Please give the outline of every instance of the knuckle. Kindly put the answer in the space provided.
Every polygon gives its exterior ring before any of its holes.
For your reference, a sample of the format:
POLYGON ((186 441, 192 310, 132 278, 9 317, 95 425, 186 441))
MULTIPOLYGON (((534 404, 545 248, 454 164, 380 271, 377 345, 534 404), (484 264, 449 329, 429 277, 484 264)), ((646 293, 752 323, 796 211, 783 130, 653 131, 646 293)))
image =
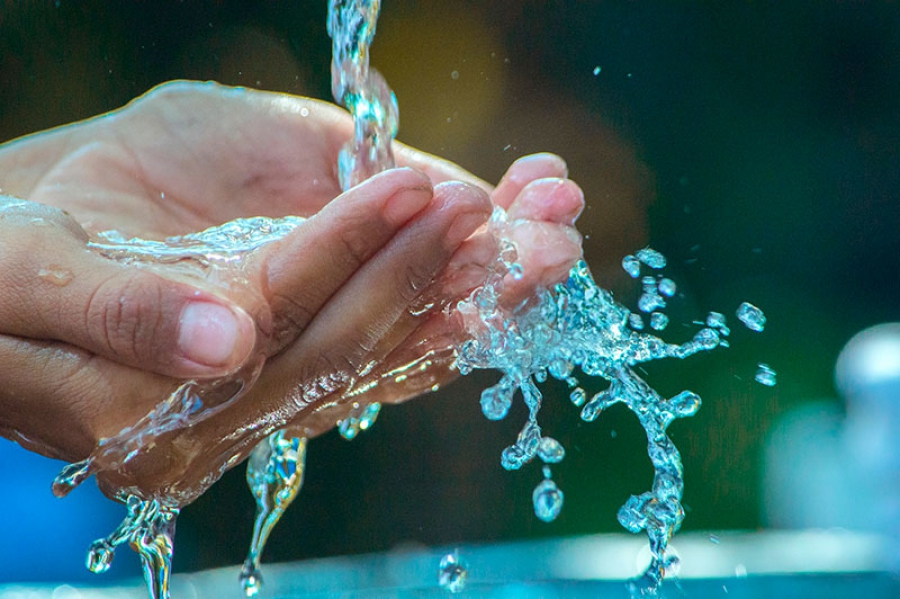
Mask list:
POLYGON ((406 264, 398 276, 399 277, 396 288, 402 301, 408 303, 415 299, 422 291, 433 279, 435 274, 432 268, 424 264, 406 264))
POLYGON ((305 329, 315 315, 315 311, 309 306, 314 304, 301 298, 293 297, 286 294, 274 294, 272 300, 274 319, 274 336, 280 345, 284 345, 305 329))
POLYGON ((87 333, 94 343, 107 349, 110 354, 127 361, 140 361, 154 358, 156 353, 152 346, 155 331, 160 327, 160 312, 158 308, 161 304, 160 290, 158 286, 150 284, 141 273, 123 273, 104 280, 91 295, 87 305, 85 323, 87 333))
POLYGON ((360 268, 368 259, 370 254, 369 245, 362 234, 364 227, 355 225, 349 228, 339 231, 336 236, 339 263, 348 266, 354 270, 360 268))

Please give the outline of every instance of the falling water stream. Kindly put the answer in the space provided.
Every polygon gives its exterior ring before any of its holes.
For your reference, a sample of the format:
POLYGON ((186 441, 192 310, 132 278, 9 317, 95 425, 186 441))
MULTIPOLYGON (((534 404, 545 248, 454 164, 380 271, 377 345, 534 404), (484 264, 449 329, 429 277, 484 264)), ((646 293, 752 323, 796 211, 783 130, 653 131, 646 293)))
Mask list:
MULTIPOLYGON (((456 307, 465 325, 467 339, 457 349, 457 366, 462 375, 477 369, 493 369, 503 373, 498 383, 482 391, 481 404, 484 415, 493 421, 505 418, 517 393, 528 407, 528 417, 515 442, 503 451, 500 462, 506 470, 518 470, 536 457, 543 463, 542 478, 531 495, 537 519, 552 522, 561 511, 565 495, 552 478, 551 467, 565 458, 565 448, 555 439, 544 434, 537 419, 544 398, 538 386, 550 377, 566 382, 582 420, 590 422, 615 403, 622 403, 634 412, 647 434, 649 457, 655 472, 650 490, 629 498, 618 514, 619 521, 629 532, 647 532, 652 561, 643 576, 632 582, 633 593, 654 596, 674 559, 666 555, 667 543, 683 523, 683 472, 680 454, 666 432, 673 420, 694 415, 700 407, 700 397, 688 389, 668 398, 659 394, 634 370, 639 364, 665 358, 681 358, 727 345, 730 332, 725 315, 711 311, 687 342, 671 344, 646 331, 665 331, 669 320, 664 310, 676 294, 677 283, 661 274, 667 262, 661 253, 647 247, 623 259, 622 268, 641 283, 642 291, 635 313, 614 300, 612 294, 596 285, 585 262, 577 262, 565 283, 536 291, 531 300, 512 310, 500 305, 505 279, 523 276, 511 234, 515 226, 500 208, 495 210, 488 227, 498 241, 499 253, 487 281, 456 307), (608 387, 588 398, 579 376, 606 379, 608 387)), ((344 190, 395 164, 390 149, 399 124, 396 99, 381 75, 369 66, 369 46, 374 38, 380 0, 329 0, 328 30, 333 40, 332 89, 336 100, 352 113, 356 134, 340 152, 338 169, 344 190)), ((238 285, 244 256, 265 244, 285 236, 304 221, 301 217, 257 218, 235 220, 199 233, 158 241, 125 238, 111 230, 92 240, 90 247, 108 258, 136 264, 177 263, 198 276, 238 285)), ((119 469, 161 435, 192 426, 236 402, 254 383, 263 363, 260 358, 229 378, 211 382, 186 381, 138 423, 101 442, 88 459, 65 467, 54 483, 54 492, 61 497, 95 473, 119 469)), ((248 461, 247 480, 257 504, 253 538, 240 578, 247 596, 257 595, 261 587, 260 560, 268 535, 302 487, 307 439, 275 430, 253 450, 248 461)), ((190 494, 144 498, 134 489, 122 489, 117 498, 127 506, 128 515, 113 533, 91 545, 87 566, 96 573, 108 569, 116 546, 127 542, 141 557, 148 588, 153 599, 167 599, 176 516, 180 508, 197 496, 190 494)), ((337 425, 341 435, 350 440, 373 424, 381 405, 356 403, 337 425)), ((466 570, 458 555, 446 556, 440 567, 441 585, 455 592, 465 586, 466 570)), ((760 309, 744 302, 735 313, 748 329, 762 332, 766 319, 760 309)), ((761 363, 755 379, 765 385, 775 385, 775 371, 761 363)))

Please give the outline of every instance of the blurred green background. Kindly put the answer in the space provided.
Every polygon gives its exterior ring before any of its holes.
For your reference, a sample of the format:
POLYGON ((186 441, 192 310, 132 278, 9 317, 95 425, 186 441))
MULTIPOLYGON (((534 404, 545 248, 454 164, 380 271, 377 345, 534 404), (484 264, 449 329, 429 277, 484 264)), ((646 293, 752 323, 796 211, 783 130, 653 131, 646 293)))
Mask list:
MULTIPOLYGON (((814 399, 834 397, 833 367, 840 348, 856 332, 873 324, 900 319, 899 191, 900 187, 900 7, 894 2, 599 2, 515 0, 386 0, 371 56, 399 97, 402 141, 454 160, 491 182, 517 157, 536 151, 554 151, 568 160, 571 177, 585 189, 588 206, 578 226, 585 235, 585 252, 599 283, 633 307, 638 287, 618 267, 622 256, 649 244, 669 257, 668 273, 684 295, 668 310, 673 322, 662 337, 681 342, 693 333, 690 323, 714 309, 730 315, 744 299, 764 308, 770 323, 760 336, 736 326, 731 348, 683 362, 648 364, 648 380, 665 395, 692 388, 705 402, 697 417, 674 424, 670 433, 684 455, 688 530, 761 527, 762 448, 767 432, 780 413, 814 399), (778 371, 778 386, 769 389, 751 381, 760 360, 778 371)), ((532 514, 531 490, 542 479, 537 464, 509 474, 499 466, 500 451, 513 440, 526 414, 520 405, 504 422, 488 422, 480 413, 477 394, 493 377, 483 373, 401 406, 385 408, 374 428, 350 443, 332 433, 309 444, 307 484, 271 540, 265 560, 278 561, 383 550, 405 543, 446 544, 617 531, 616 512, 629 495, 649 489, 652 475, 643 430, 623 407, 583 424, 560 386, 552 386, 540 423, 567 447, 567 457, 553 472, 567 499, 559 520, 545 525, 532 514)), ((325 31, 326 1, 5 1, 0 12, 0 141, 115 109, 162 81, 188 77, 329 99, 330 44, 325 31)), ((181 514, 178 527, 176 571, 240 563, 249 540, 254 507, 239 466, 181 514)))

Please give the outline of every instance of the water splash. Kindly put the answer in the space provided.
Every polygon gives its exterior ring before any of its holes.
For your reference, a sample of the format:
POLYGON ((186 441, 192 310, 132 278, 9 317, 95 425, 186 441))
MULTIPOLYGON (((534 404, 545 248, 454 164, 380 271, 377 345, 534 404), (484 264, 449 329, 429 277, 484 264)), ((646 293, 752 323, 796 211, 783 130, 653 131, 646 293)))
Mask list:
POLYGON ((536 517, 544 522, 551 522, 555 520, 561 512, 564 501, 564 494, 552 479, 549 466, 544 466, 543 473, 544 479, 533 491, 532 498, 534 510, 536 517))
MULTIPOLYGON (((470 337, 458 347, 457 366, 464 375, 478 368, 497 369, 503 374, 499 382, 482 393, 482 409, 490 420, 505 417, 515 393, 519 391, 530 413, 515 443, 504 450, 500 462, 508 470, 518 469, 538 455, 544 460, 555 440, 543 437, 536 418, 543 398, 535 383, 550 375, 575 387, 570 396, 576 407, 584 404, 585 392, 572 373, 577 366, 584 375, 609 380, 608 388, 594 395, 581 409, 581 418, 590 423, 604 410, 617 403, 624 403, 638 418, 646 432, 649 456, 655 472, 651 490, 631 497, 617 514, 621 525, 633 533, 645 531, 650 541, 651 563, 642 578, 634 583, 650 594, 659 588, 671 559, 666 555, 667 543, 683 522, 683 472, 680 454, 666 432, 673 420, 694 415, 702 404, 699 395, 687 390, 667 399, 650 387, 633 369, 642 363, 665 358, 682 358, 721 346, 729 329, 720 313, 711 313, 689 341, 679 344, 668 343, 651 334, 642 333, 643 319, 615 301, 610 293, 595 284, 584 261, 575 265, 565 283, 538 292, 531 301, 513 310, 503 310, 498 301, 510 260, 500 258, 486 284, 457 306, 470 337)), ((546 472, 545 480, 533 491, 535 514, 544 521, 554 520, 562 506, 562 493, 546 472)), ((659 287, 668 296, 674 295, 675 286, 649 276, 643 278, 642 312, 652 302, 654 310, 666 306, 659 287)), ((656 270, 665 266, 665 256, 647 247, 632 261, 627 256, 622 265, 634 277, 636 261, 656 270)), ((494 214, 490 228, 499 239, 509 239, 509 227, 502 214, 494 214)), ((664 328, 661 311, 651 314, 651 327, 664 328)))
MULTIPOLYGON (((680 358, 726 345, 727 325, 712 313, 691 341, 674 345, 642 332, 644 320, 613 301, 611 294, 595 285, 584 261, 571 270, 567 283, 538 291, 530 301, 510 313, 499 306, 504 276, 523 277, 503 210, 496 211, 489 227, 500 243, 500 256, 488 282, 458 306, 471 338, 458 348, 457 367, 464 374, 476 368, 494 368, 504 373, 500 381, 481 395, 482 410, 489 419, 504 419, 518 390, 530 413, 515 443, 504 451, 500 462, 506 469, 518 469, 538 455, 545 463, 557 463, 565 457, 561 443, 542 434, 536 419, 543 397, 536 385, 550 376, 566 382, 583 421, 591 421, 612 404, 623 403, 636 413, 648 436, 648 451, 655 473, 651 491, 630 498, 619 512, 619 521, 631 532, 647 531, 653 562, 634 587, 654 592, 674 559, 665 555, 668 542, 685 517, 680 501, 683 487, 680 455, 665 432, 674 419, 693 415, 700 406, 700 398, 688 390, 666 400, 632 370, 639 363, 669 357, 680 358), (589 400, 573 372, 577 366, 585 375, 606 378, 610 386, 589 400)), ((398 126, 397 100, 379 73, 369 67, 368 49, 374 35, 380 4, 379 0, 330 0, 328 30, 333 40, 332 89, 335 97, 354 117, 355 137, 340 151, 338 171, 344 190, 395 164, 390 147, 398 126)), ((225 279, 239 267, 243 255, 295 228, 303 219, 291 217, 283 219, 242 219, 195 234, 159 242, 125 238, 111 231, 90 245, 102 255, 126 262, 185 263, 225 279)), ((103 442, 86 461, 68 466, 57 479, 53 490, 63 495, 96 471, 121 467, 163 432, 191 426, 233 402, 255 381, 260 365, 229 380, 207 383, 186 382, 138 424, 103 442)), ((259 561, 267 536, 301 487, 306 441, 275 432, 254 450, 247 477, 258 503, 254 539, 241 577, 249 596, 260 590, 259 561)), ((127 540, 141 556, 152 597, 167 597, 174 526, 180 503, 145 500, 122 495, 130 514, 110 537, 95 542, 87 560, 92 571, 102 571, 109 567, 116 546, 127 540)), ((639 309, 650 315, 651 327, 661 329, 661 310, 677 290, 673 280, 645 275, 639 309)), ((545 477, 532 494, 536 513, 541 520, 552 521, 562 508, 563 495, 545 467, 545 477)), ((464 588, 468 571, 455 553, 441 560, 440 585, 452 593, 464 588)), ((623 260, 623 267, 631 277, 640 278, 642 265, 654 270, 665 268, 665 256, 646 247, 623 260)), ((338 426, 349 439, 376 420, 379 404, 359 405, 338 426)), ((744 303, 737 315, 750 329, 761 331, 766 320, 759 309, 744 303)))
POLYGON ((258 594, 262 583, 262 577, 260 571, 260 560, 266 543, 272 530, 297 495, 303 483, 307 442, 306 438, 286 437, 284 431, 276 431, 254 448, 247 463, 246 479, 249 487, 256 501, 256 513, 253 535, 249 551, 240 575, 240 581, 247 596, 252 597, 258 594))
POLYGON ((168 599, 175 524, 179 509, 160 500, 143 500, 133 495, 123 496, 118 498, 125 503, 128 513, 124 520, 108 537, 94 541, 89 549, 86 565, 94 573, 105 572, 111 564, 116 546, 127 542, 140 557, 145 580, 152 599, 168 599))

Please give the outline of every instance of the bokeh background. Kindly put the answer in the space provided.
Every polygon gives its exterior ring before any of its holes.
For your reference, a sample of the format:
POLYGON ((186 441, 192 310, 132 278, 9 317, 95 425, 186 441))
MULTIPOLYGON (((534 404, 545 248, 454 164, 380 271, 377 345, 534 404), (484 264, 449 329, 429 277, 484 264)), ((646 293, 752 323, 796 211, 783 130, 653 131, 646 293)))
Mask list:
MULTIPOLYGON (((682 295, 672 305, 666 340, 685 341, 709 309, 730 314, 745 299, 765 309, 769 323, 762 335, 735 326, 731 348, 681 362, 649 364, 646 376, 665 396, 690 388, 705 399, 698 416, 672 425, 671 434, 684 456, 688 516, 683 529, 753 529, 768 525, 763 499, 764 447, 768 433, 782 415, 804 405, 823 405, 839 414, 843 405, 834 388, 834 360, 851 335, 873 324, 900 319, 900 205, 900 7, 894 2, 621 2, 510 0, 386 0, 371 56, 399 97, 402 141, 456 161, 485 179, 495 182, 514 159, 534 151, 554 151, 566 159, 589 204, 579 224, 594 277, 632 307, 638 287, 620 268, 621 257, 649 244, 664 253, 682 295), (752 382, 757 362, 768 362, 779 374, 776 388, 752 382)), ((332 433, 310 443, 306 486, 269 543, 267 562, 384 550, 406 543, 451 544, 620 531, 615 513, 629 495, 649 489, 652 475, 642 429, 627 409, 612 409, 593 423, 582 423, 561 386, 550 385, 541 425, 567 447, 567 457, 553 472, 567 499, 560 519, 547 525, 532 515, 531 490, 542 478, 537 464, 509 474, 499 466, 500 451, 513 440, 525 416, 521 405, 503 422, 489 422, 479 413, 478 394, 495 377, 481 373, 405 405, 385 408, 374 428, 350 443, 332 433)), ((176 78, 201 79, 329 99, 330 43, 325 31, 326 0, 114 1, 4 1, 0 13, 0 141, 114 110, 159 83, 176 78)), ((0 439, 0 504, 7 526, 0 549, 0 581, 77 578, 88 541, 107 533, 122 510, 79 489, 89 507, 46 500, 57 463, 32 457, 0 439)), ((249 539, 254 508, 240 467, 229 473, 179 518, 175 568, 182 571, 241 563, 249 539)), ((120 565, 106 577, 135 576, 137 568, 120 565)))

